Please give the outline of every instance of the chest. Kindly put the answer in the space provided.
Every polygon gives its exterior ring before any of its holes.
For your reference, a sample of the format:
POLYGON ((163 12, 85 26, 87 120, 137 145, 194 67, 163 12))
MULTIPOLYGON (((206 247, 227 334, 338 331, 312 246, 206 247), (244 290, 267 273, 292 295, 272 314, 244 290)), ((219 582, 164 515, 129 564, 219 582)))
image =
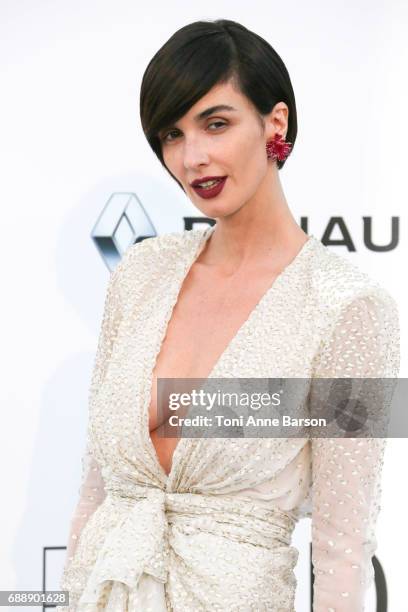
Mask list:
MULTIPOLYGON (((164 466, 174 450, 163 446, 163 437, 154 440, 155 431, 161 425, 156 415, 165 415, 166 411, 157 405, 157 378, 230 378, 307 377, 313 354, 320 336, 315 329, 314 317, 315 313, 314 301, 309 294, 306 275, 279 277, 274 281, 270 275, 237 285, 227 284, 224 289, 202 278, 182 279, 181 270, 177 269, 177 275, 163 268, 160 272, 161 283, 144 281, 136 286, 135 295, 124 301, 126 308, 97 399, 93 406, 93 424, 94 436, 107 452, 116 453, 111 438, 116 431, 115 440, 121 440, 122 446, 127 441, 136 448, 143 448, 146 432, 150 430, 155 449, 166 454, 161 462, 164 466)), ((177 440, 170 439, 174 447, 177 440)))
POLYGON ((152 376, 151 399, 149 409, 149 422, 151 431, 160 425, 157 414, 166 415, 166 406, 157 406, 157 378, 207 378, 223 354, 249 319, 276 279, 269 274, 255 280, 252 284, 248 283, 247 276, 241 280, 226 280, 216 282, 208 276, 191 274, 184 281, 178 294, 176 302, 170 311, 170 315, 154 366, 152 376))

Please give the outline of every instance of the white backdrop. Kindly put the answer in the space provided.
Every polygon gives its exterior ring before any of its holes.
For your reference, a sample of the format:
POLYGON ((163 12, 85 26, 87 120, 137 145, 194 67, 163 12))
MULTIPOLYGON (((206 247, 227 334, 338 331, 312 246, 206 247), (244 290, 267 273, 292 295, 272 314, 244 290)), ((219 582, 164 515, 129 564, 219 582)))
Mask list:
MULTIPOLYGON (((138 98, 141 79, 149 59, 177 28, 199 19, 227 18, 237 20, 266 38, 282 57, 290 73, 297 100, 299 131, 293 154, 281 173, 285 193, 296 218, 309 217, 309 232, 320 238, 331 217, 343 217, 358 251, 350 253, 340 246, 330 248, 354 261, 384 285, 399 302, 401 317, 401 377, 408 374, 407 352, 406 229, 407 182, 406 174, 408 50, 404 39, 407 31, 408 5, 401 0, 333 0, 244 1, 207 0, 206 5, 185 1, 138 3, 134 0, 1 0, 0 29, 2 92, 0 99, 0 150, 2 219, 2 292, 1 311, 2 425, 0 429, 1 503, 0 542, 0 589, 42 589, 44 548, 66 546, 69 522, 78 491, 87 412, 87 393, 109 273, 89 234, 109 197, 116 192, 137 193, 159 233, 184 229, 183 217, 200 215, 159 164, 145 140, 139 121, 138 98), (374 253, 363 245, 363 217, 372 217, 375 243, 389 243, 392 216, 400 218, 400 242, 392 252, 374 253)), ((400 487, 408 456, 406 440, 390 440, 384 466, 382 509, 377 528, 378 555, 387 575, 390 612, 406 611, 404 560, 408 540, 404 527, 407 493, 400 487)), ((305 551, 298 569, 299 587, 296 610, 309 611, 307 584, 307 522, 296 529, 296 541, 305 551)), ((58 588, 64 550, 46 550, 46 588, 58 588)))

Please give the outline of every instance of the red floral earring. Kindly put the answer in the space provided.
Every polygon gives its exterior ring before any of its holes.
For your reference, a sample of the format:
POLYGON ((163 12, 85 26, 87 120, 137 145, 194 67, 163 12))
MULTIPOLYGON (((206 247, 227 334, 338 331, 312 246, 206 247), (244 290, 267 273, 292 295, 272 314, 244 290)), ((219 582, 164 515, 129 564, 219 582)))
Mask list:
POLYGON ((291 151, 292 147, 292 143, 286 142, 284 138, 280 134, 276 133, 272 139, 273 140, 268 141, 266 145, 267 157, 273 160, 284 161, 289 155, 291 151))

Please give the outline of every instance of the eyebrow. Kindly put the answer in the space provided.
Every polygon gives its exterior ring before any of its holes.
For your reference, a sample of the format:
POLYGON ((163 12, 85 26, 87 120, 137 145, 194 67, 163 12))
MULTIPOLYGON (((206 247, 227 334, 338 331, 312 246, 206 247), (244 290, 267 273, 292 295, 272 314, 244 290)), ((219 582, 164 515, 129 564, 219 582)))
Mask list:
POLYGON ((229 105, 223 104, 219 104, 221 105, 216 105, 208 108, 203 111, 194 117, 195 121, 199 121, 206 118, 214 113, 221 111, 234 111, 238 110, 229 105))

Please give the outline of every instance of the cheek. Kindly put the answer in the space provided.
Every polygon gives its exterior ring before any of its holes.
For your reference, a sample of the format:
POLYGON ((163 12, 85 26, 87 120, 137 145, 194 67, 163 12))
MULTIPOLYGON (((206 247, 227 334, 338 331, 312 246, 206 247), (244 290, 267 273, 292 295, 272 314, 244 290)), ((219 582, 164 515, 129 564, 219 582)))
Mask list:
POLYGON ((171 152, 166 151, 163 155, 163 160, 165 165, 169 171, 173 174, 177 174, 178 172, 174 154, 169 153, 171 152))
POLYGON ((250 134, 246 133, 242 138, 236 139, 236 142, 228 144, 227 150, 224 150, 224 158, 228 160, 229 167, 236 181, 241 184, 245 184, 249 189, 256 187, 264 177, 267 170, 267 162, 266 149, 263 145, 263 142, 258 135, 250 134))

